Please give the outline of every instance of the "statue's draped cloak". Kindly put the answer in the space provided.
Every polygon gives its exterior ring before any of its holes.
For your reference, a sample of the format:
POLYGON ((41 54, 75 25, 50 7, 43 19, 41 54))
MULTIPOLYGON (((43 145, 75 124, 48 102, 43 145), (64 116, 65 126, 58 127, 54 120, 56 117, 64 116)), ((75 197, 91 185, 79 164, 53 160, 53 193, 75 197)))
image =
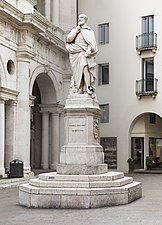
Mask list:
POLYGON ((87 26, 82 28, 78 34, 78 30, 74 27, 71 32, 68 34, 66 47, 70 55, 69 57, 73 73, 74 83, 75 83, 75 87, 79 89, 81 82, 83 73, 83 69, 87 64, 91 75, 91 84, 93 87, 93 83, 96 77, 95 72, 95 65, 96 67, 95 58, 96 54, 98 50, 97 49, 97 45, 95 39, 94 33, 91 28, 87 26), (86 50, 90 50, 91 54, 90 57, 85 57, 86 51, 86 50))

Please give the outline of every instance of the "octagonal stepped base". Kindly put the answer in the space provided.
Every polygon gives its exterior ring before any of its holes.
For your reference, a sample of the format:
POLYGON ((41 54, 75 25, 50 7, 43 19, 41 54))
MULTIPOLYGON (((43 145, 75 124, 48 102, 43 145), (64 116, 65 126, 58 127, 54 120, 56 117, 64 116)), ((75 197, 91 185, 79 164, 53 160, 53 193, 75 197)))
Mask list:
POLYGON ((19 187, 19 201, 20 205, 29 207, 42 208, 92 208, 110 206, 120 205, 127 204, 141 197, 142 197, 142 186, 140 182, 136 182, 130 177, 124 177, 124 174, 121 172, 108 172, 108 173, 97 175, 62 175, 55 173, 40 174, 39 178, 30 180, 29 184, 24 184, 19 187))

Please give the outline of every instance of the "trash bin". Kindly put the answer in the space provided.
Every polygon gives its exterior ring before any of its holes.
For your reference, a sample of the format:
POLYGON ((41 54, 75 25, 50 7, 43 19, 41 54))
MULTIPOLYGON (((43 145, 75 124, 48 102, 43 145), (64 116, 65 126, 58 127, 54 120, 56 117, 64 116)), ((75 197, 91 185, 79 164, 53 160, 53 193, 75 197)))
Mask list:
POLYGON ((23 162, 21 160, 17 159, 13 160, 10 162, 10 177, 13 178, 18 178, 23 177, 23 162))

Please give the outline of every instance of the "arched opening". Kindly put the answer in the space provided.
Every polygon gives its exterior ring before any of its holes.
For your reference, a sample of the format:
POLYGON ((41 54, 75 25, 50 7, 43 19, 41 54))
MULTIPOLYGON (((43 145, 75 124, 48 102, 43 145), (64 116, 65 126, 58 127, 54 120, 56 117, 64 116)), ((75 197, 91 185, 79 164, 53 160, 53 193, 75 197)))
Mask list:
POLYGON ((39 105, 41 104, 41 96, 40 92, 39 87, 36 80, 35 80, 33 88, 33 92, 32 95, 35 96, 34 105, 31 109, 31 143, 30 150, 31 148, 30 160, 30 164, 32 169, 36 169, 41 168, 41 140, 42 132, 41 134, 42 128, 42 120, 40 110, 41 110, 39 105))
POLYGON ((152 163, 151 169, 162 169, 162 118, 158 115, 154 113, 150 112, 146 113, 144 113, 138 116, 132 123, 130 131, 131 141, 131 156, 134 160, 134 169, 145 169, 147 168, 146 159, 150 158, 153 159, 154 163, 152 163))
POLYGON ((31 130, 30 161, 32 170, 37 169, 51 169, 55 170, 58 162, 58 154, 59 148, 56 142, 59 143, 59 142, 54 135, 57 132, 59 132, 58 126, 59 122, 59 115, 58 110, 59 106, 57 102, 56 90, 54 86, 53 82, 50 77, 47 73, 40 73, 36 78, 33 85, 32 94, 35 97, 34 104, 31 108, 31 130), (57 121, 52 118, 57 116, 57 121))

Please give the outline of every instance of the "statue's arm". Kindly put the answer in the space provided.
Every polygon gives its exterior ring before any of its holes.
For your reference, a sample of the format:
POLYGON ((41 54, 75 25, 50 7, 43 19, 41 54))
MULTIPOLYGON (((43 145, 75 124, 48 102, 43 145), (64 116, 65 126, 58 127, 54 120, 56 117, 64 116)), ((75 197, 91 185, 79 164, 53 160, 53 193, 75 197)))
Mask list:
POLYGON ((73 41, 77 35, 80 31, 80 27, 76 26, 78 27, 72 29, 70 33, 67 35, 66 42, 69 43, 73 42, 73 41))

